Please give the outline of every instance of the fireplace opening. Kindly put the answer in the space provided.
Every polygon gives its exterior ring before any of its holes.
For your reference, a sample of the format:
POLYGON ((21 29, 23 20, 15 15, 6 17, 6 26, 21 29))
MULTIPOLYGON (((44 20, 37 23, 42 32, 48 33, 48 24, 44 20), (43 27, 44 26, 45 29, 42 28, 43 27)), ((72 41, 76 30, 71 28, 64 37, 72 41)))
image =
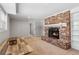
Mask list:
POLYGON ((50 27, 48 31, 48 37, 52 38, 59 39, 59 28, 57 27, 50 27))

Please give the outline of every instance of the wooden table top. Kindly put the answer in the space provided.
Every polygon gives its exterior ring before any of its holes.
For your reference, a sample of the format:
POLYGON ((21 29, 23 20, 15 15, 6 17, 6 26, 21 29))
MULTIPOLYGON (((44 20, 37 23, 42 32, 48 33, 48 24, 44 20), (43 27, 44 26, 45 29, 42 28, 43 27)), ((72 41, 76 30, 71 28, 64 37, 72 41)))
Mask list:
POLYGON ((17 38, 17 44, 15 45, 11 45, 13 46, 9 45, 8 39, 7 42, 5 39, 5 41, 1 46, 0 50, 1 54, 10 55, 22 55, 27 54, 33 51, 33 50, 26 42, 25 43, 23 39, 21 39, 17 38))

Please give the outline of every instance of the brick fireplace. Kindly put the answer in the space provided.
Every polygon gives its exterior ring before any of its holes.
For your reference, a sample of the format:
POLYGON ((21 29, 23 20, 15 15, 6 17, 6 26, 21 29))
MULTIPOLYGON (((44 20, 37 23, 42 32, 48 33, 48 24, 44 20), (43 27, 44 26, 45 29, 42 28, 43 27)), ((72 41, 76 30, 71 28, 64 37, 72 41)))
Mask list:
POLYGON ((46 41, 52 44, 62 48, 64 49, 68 49, 71 48, 71 36, 70 31, 71 33, 70 29, 71 31, 70 24, 70 11, 66 11, 64 12, 63 12, 54 16, 49 17, 45 19, 44 29, 45 35, 46 36, 42 37, 42 40, 46 41))

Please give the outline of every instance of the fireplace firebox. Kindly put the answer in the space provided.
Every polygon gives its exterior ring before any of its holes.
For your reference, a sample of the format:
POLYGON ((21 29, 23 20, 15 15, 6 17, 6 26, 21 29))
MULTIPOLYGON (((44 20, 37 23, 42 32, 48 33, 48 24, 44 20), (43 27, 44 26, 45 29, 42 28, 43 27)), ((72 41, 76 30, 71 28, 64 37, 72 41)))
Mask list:
POLYGON ((57 27, 50 27, 48 31, 48 37, 53 38, 59 39, 59 28, 57 27))

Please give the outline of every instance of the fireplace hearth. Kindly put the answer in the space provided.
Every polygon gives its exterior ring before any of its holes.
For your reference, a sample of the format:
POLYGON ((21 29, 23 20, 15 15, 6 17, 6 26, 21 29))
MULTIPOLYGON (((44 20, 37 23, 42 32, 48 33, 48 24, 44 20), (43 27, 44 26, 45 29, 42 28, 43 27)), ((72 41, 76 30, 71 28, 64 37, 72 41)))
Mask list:
POLYGON ((59 39, 59 28, 57 27, 50 27, 48 30, 48 37, 56 39, 59 39))

